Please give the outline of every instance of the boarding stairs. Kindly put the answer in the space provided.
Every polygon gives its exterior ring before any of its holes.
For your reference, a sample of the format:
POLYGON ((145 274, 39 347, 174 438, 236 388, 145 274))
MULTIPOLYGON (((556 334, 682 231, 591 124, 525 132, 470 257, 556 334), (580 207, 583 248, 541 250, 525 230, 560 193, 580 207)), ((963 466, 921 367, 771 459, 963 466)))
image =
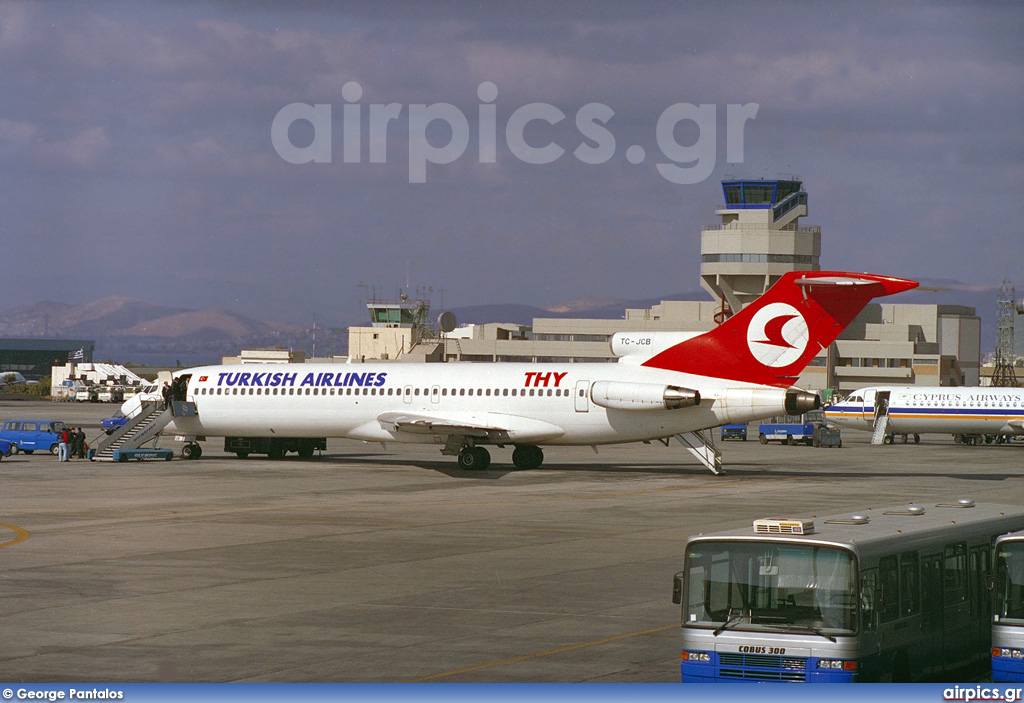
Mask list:
POLYGON ((714 444, 713 435, 708 436, 702 431, 694 431, 687 433, 679 433, 674 436, 687 450, 715 475, 722 474, 722 457, 721 450, 714 444))
POLYGON ((154 439, 174 418, 171 408, 164 408, 164 404, 160 401, 143 401, 139 412, 118 428, 114 433, 103 438, 97 446, 92 458, 96 460, 107 461, 114 461, 113 454, 115 450, 137 449, 147 442, 154 439))
POLYGON ((879 445, 884 444, 885 438, 888 433, 889 427, 889 416, 887 412, 881 411, 875 415, 873 432, 871 442, 872 445, 879 445))

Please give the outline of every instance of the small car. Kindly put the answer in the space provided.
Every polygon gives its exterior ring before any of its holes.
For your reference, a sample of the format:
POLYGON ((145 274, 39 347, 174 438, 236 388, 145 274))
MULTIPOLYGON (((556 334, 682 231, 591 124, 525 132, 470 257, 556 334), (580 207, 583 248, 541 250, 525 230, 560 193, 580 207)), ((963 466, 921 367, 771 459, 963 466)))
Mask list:
POLYGON ((128 419, 122 415, 117 414, 109 418, 106 418, 101 421, 101 425, 106 434, 113 434, 117 429, 128 421, 128 419))
POLYGON ((747 441, 747 424, 731 424, 721 426, 720 436, 721 440, 738 440, 747 441))
POLYGON ((22 452, 30 454, 37 450, 50 451, 51 454, 57 454, 59 434, 66 426, 64 422, 53 420, 32 420, 6 420, 0 429, 0 438, 11 443, 11 451, 15 453, 22 452))

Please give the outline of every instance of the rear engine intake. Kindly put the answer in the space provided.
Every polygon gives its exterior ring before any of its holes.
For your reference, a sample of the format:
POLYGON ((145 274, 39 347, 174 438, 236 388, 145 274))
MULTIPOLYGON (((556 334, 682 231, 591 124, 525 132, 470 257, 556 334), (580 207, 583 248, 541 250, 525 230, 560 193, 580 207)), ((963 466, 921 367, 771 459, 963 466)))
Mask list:
POLYGON ((817 394, 794 390, 788 390, 785 396, 785 409, 787 414, 792 415, 801 415, 807 412, 821 408, 821 402, 820 398, 817 394))
POLYGON ((700 404, 700 395, 698 391, 674 386, 654 384, 605 381, 599 381, 592 384, 591 399, 596 405, 610 409, 627 410, 672 410, 696 406, 700 404))

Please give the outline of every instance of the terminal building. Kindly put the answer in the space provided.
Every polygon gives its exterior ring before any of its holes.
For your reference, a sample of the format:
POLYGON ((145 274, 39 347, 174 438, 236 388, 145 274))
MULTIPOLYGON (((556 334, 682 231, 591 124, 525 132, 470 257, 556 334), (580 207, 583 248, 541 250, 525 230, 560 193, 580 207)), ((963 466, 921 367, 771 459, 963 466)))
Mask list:
POLYGON ((41 379, 51 376, 51 366, 64 364, 70 360, 92 362, 96 343, 92 340, 72 339, 0 338, 0 371, 17 371, 29 379, 41 379))
MULTIPOLYGON (((701 285, 712 297, 706 301, 665 301, 648 309, 627 309, 623 318, 606 320, 535 318, 532 325, 494 323, 468 326, 444 333, 429 326, 427 301, 372 302, 369 306, 372 326, 350 328, 349 360, 359 360, 571 363, 616 361, 609 344, 614 332, 647 331, 707 331, 759 296, 788 271, 820 271, 821 229, 817 226, 801 226, 800 219, 808 215, 808 195, 798 179, 722 181, 724 205, 716 211, 720 222, 701 228, 701 285)), ((809 390, 837 389, 841 394, 865 385, 978 385, 980 365, 980 321, 973 308, 949 305, 885 304, 870 304, 827 350, 823 350, 802 373, 797 385, 809 390)))

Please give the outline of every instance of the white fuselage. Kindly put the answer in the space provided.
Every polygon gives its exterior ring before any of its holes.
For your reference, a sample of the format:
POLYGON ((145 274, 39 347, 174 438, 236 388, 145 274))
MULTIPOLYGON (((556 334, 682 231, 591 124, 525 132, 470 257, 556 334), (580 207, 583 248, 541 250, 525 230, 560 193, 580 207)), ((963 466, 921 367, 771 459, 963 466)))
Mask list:
POLYGON ((911 387, 880 387, 864 388, 854 391, 843 401, 828 407, 825 411, 826 419, 838 425, 858 429, 872 429, 877 411, 881 413, 883 400, 889 419, 889 432, 902 434, 915 433, 983 434, 1002 435, 1024 433, 1024 389, 979 387, 911 387))
POLYGON ((668 437, 676 434, 783 413, 786 389, 723 380, 627 364, 568 364, 470 363, 424 364, 386 363, 382 364, 272 364, 199 367, 177 374, 189 376, 186 399, 196 405, 197 417, 177 417, 167 430, 190 436, 340 437, 377 442, 441 443, 459 427, 500 428, 490 439, 491 443, 550 445, 583 445, 628 442, 668 437), (698 406, 675 409, 612 409, 594 404, 591 391, 596 381, 619 381, 629 384, 661 384, 697 390, 702 398, 698 406), (429 428, 410 427, 404 420, 430 419, 429 428))

